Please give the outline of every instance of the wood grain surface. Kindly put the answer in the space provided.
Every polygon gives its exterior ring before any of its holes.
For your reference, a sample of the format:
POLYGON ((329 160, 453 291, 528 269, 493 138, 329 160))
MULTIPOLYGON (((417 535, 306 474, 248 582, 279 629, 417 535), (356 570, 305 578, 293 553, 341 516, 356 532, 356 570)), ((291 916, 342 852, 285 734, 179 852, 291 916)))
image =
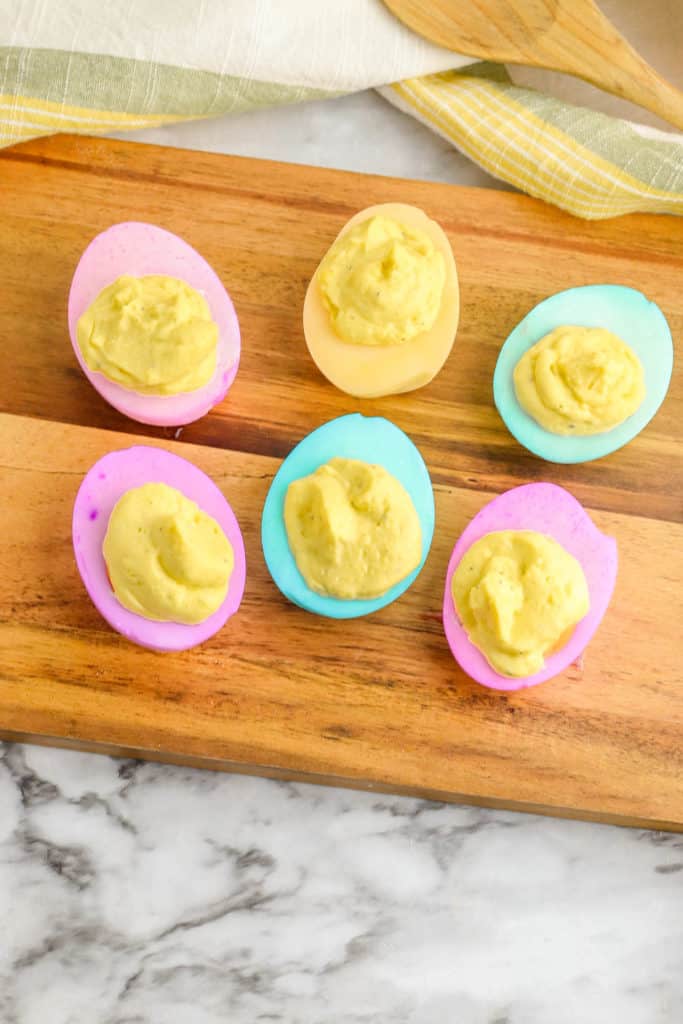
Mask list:
POLYGON ((617 30, 593 0, 479 0, 475 3, 462 3, 456 0, 383 0, 387 7, 412 30, 446 49, 498 63, 525 65, 569 73, 652 111, 679 128, 683 128, 683 94, 649 65, 617 30))
POLYGON ((683 830, 683 644, 680 627, 683 574, 683 374, 677 364, 667 400, 655 419, 628 447, 592 465, 550 466, 523 452, 505 430, 491 401, 491 376, 499 346, 515 324, 541 297, 567 286, 604 281, 637 286, 664 308, 676 342, 683 330, 683 223, 675 218, 634 216, 591 226, 526 197, 100 140, 62 137, 0 153, 0 332, 4 352, 0 410, 0 734, 8 737, 271 775, 683 830), (70 536, 71 508, 81 477, 97 457, 142 435, 194 461, 217 481, 240 518, 247 548, 248 580, 241 611, 213 640, 189 653, 161 656, 132 646, 110 630, 89 602, 74 565, 70 536), (305 433, 331 417, 353 410, 387 416, 408 432, 423 451, 436 487, 437 524, 433 550, 419 579, 402 599, 370 618, 343 623, 315 618, 287 603, 269 579, 259 547, 260 508, 278 462, 305 433), (491 496, 517 483, 545 479, 567 486, 620 545, 620 569, 615 598, 582 663, 549 684, 515 694, 492 693, 466 679, 449 654, 439 621, 443 581, 450 549, 468 520, 491 496), (123 219, 148 219, 182 235, 213 264, 235 301, 243 332, 243 357, 235 385, 219 408, 178 435, 131 423, 105 404, 77 369, 65 323, 69 282, 82 249, 98 230, 123 219), (410 395, 367 401, 349 399, 324 382, 307 356, 301 329, 301 305, 310 274, 344 220, 362 206, 381 201, 413 201, 439 220, 452 241, 462 285, 461 327, 448 365, 430 386, 410 395))

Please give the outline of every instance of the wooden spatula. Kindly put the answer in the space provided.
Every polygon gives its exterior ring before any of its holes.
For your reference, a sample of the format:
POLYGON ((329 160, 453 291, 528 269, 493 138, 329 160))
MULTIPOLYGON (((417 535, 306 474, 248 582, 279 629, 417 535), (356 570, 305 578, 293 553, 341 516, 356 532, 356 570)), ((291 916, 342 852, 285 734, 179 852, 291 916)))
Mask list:
POLYGON ((387 7, 412 30, 433 42, 462 54, 492 61, 533 66, 570 73, 649 110, 683 130, 683 93, 672 86, 644 61, 591 0, 383 0, 387 7))

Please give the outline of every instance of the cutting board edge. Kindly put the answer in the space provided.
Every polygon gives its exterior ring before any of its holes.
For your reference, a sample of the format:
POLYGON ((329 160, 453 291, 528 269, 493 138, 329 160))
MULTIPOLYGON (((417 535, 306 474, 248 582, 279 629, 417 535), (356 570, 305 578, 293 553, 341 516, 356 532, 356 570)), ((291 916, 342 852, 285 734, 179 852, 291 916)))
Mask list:
POLYGON ((9 730, 0 726, 0 741, 11 743, 22 743, 108 756, 119 759, 131 759, 275 780, 428 800, 440 803, 449 803, 494 810, 501 810, 590 823, 683 834, 683 822, 636 816, 614 814, 556 805, 470 796, 464 794, 415 786, 396 785, 349 776, 312 772, 268 764, 248 764, 210 756, 190 755, 172 751, 128 746, 68 737, 9 730))
MULTIPOLYGON (((52 187, 51 182, 43 183, 43 174, 58 175, 73 168, 88 171, 82 182, 90 201, 85 214, 73 208, 69 230, 57 235, 76 260, 80 231, 100 230, 101 209, 121 217, 120 192, 134 211, 141 210, 140 219, 156 219, 162 197, 164 218, 172 216, 175 220, 169 226, 196 242, 200 251, 212 252, 217 266, 233 267, 233 263, 220 261, 234 258, 234 243, 217 243, 216 239, 199 230, 203 218, 188 218, 188 192, 167 188, 175 183, 192 189, 192 197, 209 191, 210 217, 204 217, 204 225, 212 224, 216 201, 225 204, 224 222, 239 232, 245 210, 249 224, 252 210, 246 204, 258 199, 262 209, 251 236, 252 246, 261 247, 263 237, 270 237, 279 208, 285 208, 286 224, 302 212, 313 219, 311 233, 316 225, 315 217, 325 218, 326 231, 330 231, 347 208, 358 208, 357 190, 374 192, 388 184, 394 190, 406 188, 418 203, 434 207, 454 238, 462 236, 463 266, 469 258, 471 286, 482 289, 475 294, 479 303, 480 294, 488 296, 492 288, 504 287, 499 271, 500 249, 496 248, 496 264, 480 266, 481 242, 481 211, 474 217, 457 206, 454 214, 453 197, 467 198, 488 211, 485 220, 490 221, 494 209, 507 210, 513 223, 506 228, 494 218, 486 246, 500 233, 503 252, 515 260, 515 285, 509 285, 515 296, 519 290, 517 265, 520 241, 529 255, 529 266, 545 267, 548 251, 561 250, 557 265, 563 267, 561 285, 566 286, 567 267, 583 266, 584 252, 587 265, 603 266, 602 260, 619 252, 619 264, 610 263, 611 273, 622 275, 631 262, 641 273, 641 264, 646 270, 645 280, 654 281, 655 270, 648 265, 665 262, 679 265, 683 254, 683 222, 671 228, 672 219, 638 215, 588 226, 533 199, 494 189, 474 189, 425 181, 407 181, 383 175, 366 174, 244 157, 226 157, 221 154, 204 154, 135 142, 73 136, 35 142, 36 154, 18 157, 20 164, 13 179, 22 196, 31 182, 36 192, 27 209, 21 208, 21 229, 25 218, 29 238, 38 233, 44 236, 46 199, 52 187), (257 170, 261 170, 255 182, 244 185, 245 169, 257 170), (274 199, 269 191, 273 175, 277 180, 280 189, 274 199), (633 241, 640 232, 636 223, 643 224, 642 245, 633 241), (55 148, 68 159, 51 159, 55 148), (562 235, 560 239, 558 217, 563 218, 562 235), (184 158, 187 165, 178 167, 178 158, 184 158), (675 260, 670 258, 675 243, 675 260), (140 165, 140 173, 130 172, 140 165)), ((391 745, 380 754, 378 773, 375 763, 348 763, 343 758, 335 764, 325 754, 318 760, 291 756, 277 747, 251 747, 251 756, 243 756, 249 746, 230 748, 224 745, 225 734, 219 726, 217 733, 222 745, 215 749, 200 733, 200 742, 189 744, 186 735, 177 730, 166 740, 157 729, 152 735, 127 731, 120 732, 82 730, 75 718, 57 718, 49 703, 41 722, 0 713, 0 735, 12 740, 25 739, 34 743, 181 764, 238 773, 299 780, 305 783, 326 784, 379 793, 397 793, 487 807, 503 807, 512 810, 638 827, 660 828, 676 832, 683 830, 683 804, 680 799, 679 774, 670 775, 679 762, 669 760, 667 771, 652 778, 653 786, 645 788, 638 799, 624 799, 625 791, 612 790, 609 772, 603 787, 608 809, 597 801, 581 770, 590 754, 590 740, 600 722, 600 713, 589 714, 587 708, 576 720, 571 709, 567 727, 559 715, 549 722, 548 731, 540 737, 550 741, 558 728, 563 744, 568 738, 581 744, 578 751, 581 756, 573 792, 564 787, 556 789, 557 779, 542 771, 535 784, 522 789, 473 785, 472 771, 465 758, 458 763, 457 778, 448 781, 446 776, 427 778, 424 768, 416 761, 415 770, 395 775, 381 759, 391 754, 391 745), (548 795, 558 796, 554 808, 546 804, 548 795), (659 821, 660 814, 677 820, 659 821), (440 789, 445 783, 447 791, 440 789)), ((495 489, 484 493, 499 493, 511 475, 516 483, 520 482, 517 466, 508 475, 499 467, 508 466, 506 452, 496 452, 497 457, 483 463, 471 454, 475 445, 488 445, 490 440, 487 420, 479 415, 479 400, 472 389, 472 397, 463 401, 463 413, 473 412, 469 433, 458 433, 455 440, 462 440, 462 453, 456 446, 448 449, 446 461, 438 464, 451 468, 459 456, 471 469, 474 479, 485 477, 497 482, 495 489)), ((285 296, 269 295, 262 308, 244 301, 245 316, 253 317, 253 325, 261 330, 271 329, 271 334, 265 334, 264 351, 277 347, 281 340, 283 316, 292 313, 288 291, 285 296)), ((126 427, 96 420, 95 407, 88 404, 88 421, 73 421, 53 412, 47 418, 41 413, 49 407, 54 388, 50 380, 50 389, 44 394, 37 388, 31 391, 28 420, 47 420, 49 424, 68 423, 77 430, 114 430, 117 437, 126 427), (47 398, 40 415, 35 415, 36 397, 43 398, 47 398)), ((481 723, 488 729, 510 724, 507 719, 499 722, 494 714, 481 715, 476 697, 464 718, 476 727, 481 723)), ((272 264, 266 261, 258 269, 267 276, 279 269, 283 279, 289 281, 283 260, 292 256, 292 252, 280 252, 276 245, 272 264)), ((611 482, 586 483, 585 490, 609 494, 610 485, 620 494, 629 490, 617 473, 611 482)), ((425 406, 425 439, 437 430, 441 413, 427 402, 425 406)), ((335 413, 336 407, 311 387, 309 396, 314 403, 310 407, 335 413)), ((225 447, 221 442, 208 440, 210 432, 190 442, 205 452, 225 447)), ((651 517, 638 504, 639 512, 624 508, 605 509, 627 517, 647 520, 651 517)), ((245 295, 250 296, 252 266, 248 258, 240 281, 245 295)), ((66 383, 68 400, 75 407, 86 408, 85 401, 69 389, 69 367, 63 379, 66 383)), ((287 443, 294 423, 303 433, 309 428, 305 414, 287 421, 287 443)), ((683 331, 683 311, 676 288, 676 300, 659 298, 664 308, 677 309, 683 331)), ((244 454, 280 458, 282 454, 232 445, 244 454)), ((319 247, 319 238, 316 234, 315 243, 304 249, 313 268, 319 247)), ((647 452, 654 451, 660 442, 666 444, 673 430, 656 435, 647 452)), ((604 754, 606 766, 619 768, 621 761, 613 759, 611 746, 604 754)), ((164 447, 171 439, 166 437, 142 441, 137 437, 130 443, 158 443, 164 447)), ((647 736, 642 735, 644 761, 657 755, 648 749, 647 736)), ((528 295, 536 295, 540 287, 528 274, 528 295)), ((500 317, 491 313, 489 319, 497 338, 500 317)), ((456 748, 447 748, 444 753, 446 759, 460 756, 456 748)), ((434 458, 445 453, 444 443, 434 446, 434 458)), ((335 748, 353 750, 355 743, 337 744, 335 748)), ((515 728, 527 731, 524 716, 515 728)), ((478 333, 483 327, 476 318, 471 322, 478 333)), ((678 753, 680 749, 680 733, 676 732, 674 739, 678 753)), ((602 505, 587 501, 586 506, 602 510, 602 505)), ((236 411, 250 413, 245 401, 236 411)), ((278 380, 282 384, 291 378, 284 373, 278 380)), ((621 753, 628 753, 631 747, 625 743, 621 753)), ((54 261, 51 255, 45 264, 51 267, 54 261)), ((32 317, 36 311, 29 302, 29 312, 32 317)), ((671 522, 672 516, 655 517, 671 522)), ((490 406, 490 396, 487 390, 486 408, 490 406)), ((511 301, 507 312, 517 309, 511 301)), ((524 470, 523 482, 531 478, 524 470)), ((252 426, 252 441, 258 436, 252 426)), ((667 270, 667 276, 674 273, 673 266, 667 270)), ((628 774, 633 775, 634 767, 631 763, 628 774)), ((217 430, 215 438, 226 436, 217 430)), ((641 282, 628 279, 640 288, 641 282)), ((522 758, 520 764, 523 771, 526 765, 522 758)), ((189 443, 185 434, 182 445, 189 443)), ((586 283, 582 279, 570 283, 586 283)))
MULTIPOLYGON (((104 144, 111 147, 134 148, 148 153, 173 151, 183 156, 208 157, 212 164, 217 158, 230 160, 235 166, 251 167, 255 164, 272 168, 280 167, 308 171, 342 181, 349 178, 369 179, 384 182, 407 182, 418 188, 425 186, 429 189, 434 185, 452 188, 461 194, 470 193, 482 196, 496 195, 510 197, 512 203, 544 210, 549 209, 544 201, 529 194, 500 186, 475 185, 421 178, 408 177, 377 171, 363 171, 349 168, 321 165, 272 157, 257 157, 247 154, 198 150, 188 146, 170 147, 160 143, 144 141, 134 138, 125 139, 68 132, 61 132, 51 136, 43 136, 18 142, 0 151, 0 158, 28 162, 77 170, 91 170, 91 164, 80 161, 54 157, 49 152, 55 142, 84 149, 90 148, 96 152, 104 144)), ((575 216, 557 208, 552 208, 552 213, 575 220, 575 216)), ((328 203, 330 208, 347 207, 345 202, 339 200, 328 203)), ((172 183, 164 179, 163 184, 172 183)))

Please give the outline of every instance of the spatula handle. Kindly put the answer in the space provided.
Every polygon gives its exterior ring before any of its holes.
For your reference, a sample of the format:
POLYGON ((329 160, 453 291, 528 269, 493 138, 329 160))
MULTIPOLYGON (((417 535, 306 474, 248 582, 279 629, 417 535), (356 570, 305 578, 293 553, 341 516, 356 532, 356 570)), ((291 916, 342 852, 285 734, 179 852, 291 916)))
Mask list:
POLYGON ((385 5, 412 30, 441 46, 481 59, 566 72, 590 82, 606 91, 631 101, 655 113, 678 128, 683 129, 683 93, 671 85, 643 60, 592 0, 477 0, 473 4, 460 0, 384 0, 385 5))

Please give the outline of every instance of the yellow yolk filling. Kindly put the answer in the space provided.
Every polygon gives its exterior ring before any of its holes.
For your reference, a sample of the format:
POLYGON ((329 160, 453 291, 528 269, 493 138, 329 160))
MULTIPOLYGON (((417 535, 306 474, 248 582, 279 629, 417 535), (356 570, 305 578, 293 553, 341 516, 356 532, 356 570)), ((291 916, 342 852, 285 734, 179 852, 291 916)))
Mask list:
POLYGON ((554 539, 539 532, 510 530, 489 533, 474 543, 462 558, 452 578, 451 589, 457 613, 471 641, 483 654, 494 669, 502 675, 515 678, 532 675, 543 668, 545 655, 563 644, 574 627, 588 612, 590 603, 587 583, 581 564, 554 539))
POLYGON ((210 381, 215 371, 217 356, 218 328, 211 316, 207 301, 199 292, 182 280, 162 275, 135 277, 125 274, 103 289, 79 319, 77 326, 77 341, 84 359, 90 369, 131 390, 146 394, 166 396, 199 389, 210 381))
POLYGON ((377 215, 357 225, 337 239, 324 259, 318 273, 318 285, 334 331, 341 340, 354 345, 385 346, 402 344, 431 329, 438 317, 446 275, 444 258, 424 231, 402 225, 389 217, 377 215))
POLYGON ((355 460, 335 457, 308 476, 292 482, 288 487, 284 507, 284 519, 289 545, 297 565, 309 588, 321 594, 344 599, 374 598, 380 596, 418 567, 421 559, 422 538, 419 518, 412 501, 402 484, 382 467, 355 460))
POLYGON ((218 523, 178 490, 162 483, 149 483, 127 491, 117 502, 111 514, 103 545, 103 553, 114 593, 123 606, 147 619, 192 624, 202 622, 216 611, 225 599, 234 565, 233 548, 218 523))
POLYGON ((530 348, 514 367, 513 378, 517 398, 522 408, 547 431, 562 435, 589 435, 603 433, 620 424, 637 410, 645 396, 644 373, 642 365, 634 351, 620 338, 604 328, 564 326, 555 329, 530 348))

